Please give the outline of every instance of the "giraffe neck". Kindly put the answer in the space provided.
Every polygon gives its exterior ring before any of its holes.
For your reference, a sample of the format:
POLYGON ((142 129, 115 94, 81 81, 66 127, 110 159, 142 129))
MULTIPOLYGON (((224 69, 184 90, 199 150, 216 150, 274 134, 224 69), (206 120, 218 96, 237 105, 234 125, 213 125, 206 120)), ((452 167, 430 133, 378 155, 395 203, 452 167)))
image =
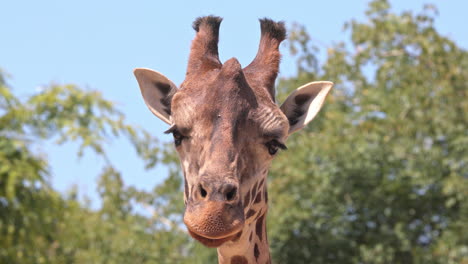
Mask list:
POLYGON ((270 256, 269 247, 266 230, 266 220, 268 208, 268 198, 266 180, 266 175, 267 171, 265 170, 259 181, 253 185, 253 186, 244 197, 244 210, 246 221, 244 228, 232 241, 227 242, 218 248, 218 258, 219 264, 252 264, 259 263, 266 264, 271 263, 270 256))
POLYGON ((218 258, 219 264, 252 264, 259 263, 266 264, 271 263, 270 257, 269 246, 266 231, 266 218, 267 212, 262 210, 255 215, 255 220, 245 226, 241 233, 232 241, 226 243, 218 248, 218 258))

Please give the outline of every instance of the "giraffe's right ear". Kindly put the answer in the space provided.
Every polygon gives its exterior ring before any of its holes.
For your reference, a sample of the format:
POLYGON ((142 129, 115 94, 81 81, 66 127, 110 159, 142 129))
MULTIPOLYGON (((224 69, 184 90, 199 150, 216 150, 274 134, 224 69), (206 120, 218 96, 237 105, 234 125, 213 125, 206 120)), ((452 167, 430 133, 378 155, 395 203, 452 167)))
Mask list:
POLYGON ((146 104, 152 113, 162 120, 168 124, 171 124, 171 105, 172 97, 175 93, 177 89, 176 85, 161 73, 145 68, 134 68, 134 74, 137 80, 143 97, 146 104))
POLYGON ((333 85, 333 82, 323 81, 312 82, 302 86, 292 92, 281 106, 281 109, 288 119, 290 124, 289 134, 290 134, 303 128, 314 118, 321 108, 326 96, 329 92, 333 85))

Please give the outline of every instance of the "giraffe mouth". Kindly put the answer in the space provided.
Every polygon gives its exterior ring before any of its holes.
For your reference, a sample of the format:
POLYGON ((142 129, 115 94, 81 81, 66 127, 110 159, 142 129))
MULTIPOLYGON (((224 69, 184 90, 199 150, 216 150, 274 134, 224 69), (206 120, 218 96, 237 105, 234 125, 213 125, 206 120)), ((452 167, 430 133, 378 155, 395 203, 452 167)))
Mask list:
POLYGON ((189 233, 193 238, 197 240, 204 245, 208 247, 215 248, 220 246, 226 242, 231 240, 235 238, 237 235, 237 233, 220 238, 210 238, 202 236, 192 231, 188 228, 187 229, 189 233))
POLYGON ((244 226, 244 216, 242 208, 237 204, 233 205, 222 201, 209 201, 201 203, 187 205, 183 219, 190 235, 207 247, 220 247, 222 244, 235 238, 238 233, 241 232, 244 226))

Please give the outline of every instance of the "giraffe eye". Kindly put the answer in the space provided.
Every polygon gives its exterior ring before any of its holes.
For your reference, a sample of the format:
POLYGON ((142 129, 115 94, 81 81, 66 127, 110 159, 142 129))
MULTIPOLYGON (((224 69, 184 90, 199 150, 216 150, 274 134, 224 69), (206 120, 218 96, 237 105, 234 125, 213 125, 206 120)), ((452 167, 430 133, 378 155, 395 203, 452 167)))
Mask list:
POLYGON ((284 144, 279 142, 278 140, 274 139, 275 140, 268 141, 265 145, 267 148, 270 155, 275 155, 278 151, 280 149, 286 150, 287 148, 284 144))
POLYGON ((175 124, 168 129, 168 130, 163 133, 168 134, 172 133, 174 138, 174 142, 176 147, 180 145, 181 144, 183 139, 187 138, 187 137, 181 134, 177 128, 175 124))
POLYGON ((182 140, 186 137, 184 136, 177 130, 173 130, 172 133, 174 138, 174 142, 175 146, 179 146, 182 142, 182 140))

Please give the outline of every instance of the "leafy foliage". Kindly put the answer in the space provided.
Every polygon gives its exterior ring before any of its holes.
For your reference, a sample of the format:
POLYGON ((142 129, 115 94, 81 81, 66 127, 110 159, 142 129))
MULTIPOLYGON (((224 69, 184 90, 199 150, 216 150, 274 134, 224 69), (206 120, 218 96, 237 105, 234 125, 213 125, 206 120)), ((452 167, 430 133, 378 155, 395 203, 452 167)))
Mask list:
MULTIPOLYGON (((467 100, 468 54, 434 30, 434 8, 428 5, 420 15, 406 12, 399 15, 392 13, 388 1, 372 1, 367 12, 368 22, 351 21, 347 25, 352 37, 351 49, 342 43, 328 49, 328 58, 322 68, 300 66, 298 76, 280 81, 280 90, 288 91, 312 79, 334 80, 335 88, 325 107, 309 129, 294 136, 288 141, 288 147, 295 153, 281 156, 274 164, 270 185, 272 204, 269 225, 274 257, 278 263, 464 263, 468 261, 468 235, 462 231, 468 229, 467 197, 468 193, 468 104, 467 100)), ((299 31, 300 37, 293 35, 292 44, 300 61, 312 61, 311 42, 305 31, 299 31)))

